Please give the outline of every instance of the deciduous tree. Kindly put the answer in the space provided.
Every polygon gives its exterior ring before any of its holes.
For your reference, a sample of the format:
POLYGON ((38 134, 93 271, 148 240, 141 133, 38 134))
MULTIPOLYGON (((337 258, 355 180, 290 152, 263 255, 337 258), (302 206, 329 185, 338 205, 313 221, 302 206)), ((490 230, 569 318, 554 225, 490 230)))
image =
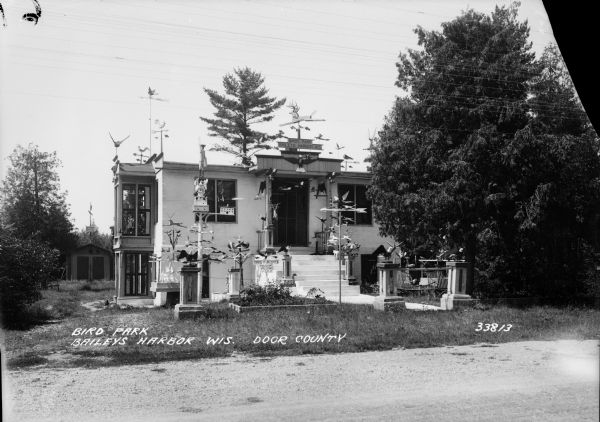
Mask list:
POLYGON ((73 226, 70 220, 69 208, 65 200, 66 192, 61 191, 59 177, 57 172, 60 162, 55 152, 51 153, 40 151, 36 145, 30 144, 26 148, 19 146, 15 149, 9 158, 11 164, 0 189, 1 205, 1 218, 4 225, 13 228, 15 235, 25 239, 34 239, 46 242, 53 248, 57 249, 63 254, 75 245, 75 237, 72 232, 73 226))
MULTIPOLYGON (((434 251, 444 243, 466 247, 466 260, 478 266, 480 279, 497 281, 504 287, 532 291, 530 284, 550 275, 552 263, 568 264, 567 260, 542 251, 544 242, 561 238, 577 243, 592 218, 594 204, 598 205, 598 139, 591 129, 568 83, 568 74, 561 73, 557 56, 549 51, 538 61, 532 52, 527 24, 517 21, 517 5, 498 8, 489 16, 469 10, 452 21, 442 24, 442 32, 415 30, 422 49, 399 55, 397 85, 410 94, 397 100, 376 140, 372 154, 373 183, 370 193, 382 233, 403 241, 409 239, 434 251), (553 228, 551 237, 544 231, 553 228)), ((473 290, 473 278, 468 281, 468 289, 473 290)))

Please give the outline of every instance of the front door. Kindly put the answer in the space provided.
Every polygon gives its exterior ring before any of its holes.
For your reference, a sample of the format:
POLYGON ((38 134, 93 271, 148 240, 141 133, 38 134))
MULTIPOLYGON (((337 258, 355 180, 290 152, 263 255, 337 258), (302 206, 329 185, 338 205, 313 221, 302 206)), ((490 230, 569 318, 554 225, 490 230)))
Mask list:
POLYGON ((308 246, 309 181, 305 179, 274 179, 272 186, 272 194, 271 201, 273 205, 274 243, 278 246, 308 246))

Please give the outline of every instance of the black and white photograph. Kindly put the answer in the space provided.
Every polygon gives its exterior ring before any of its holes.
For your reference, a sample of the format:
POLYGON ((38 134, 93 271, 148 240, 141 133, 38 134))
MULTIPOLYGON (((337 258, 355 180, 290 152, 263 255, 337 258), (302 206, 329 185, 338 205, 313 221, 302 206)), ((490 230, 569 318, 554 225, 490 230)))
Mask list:
POLYGON ((592 8, 558 8, 540 0, 224 0, 0 0, 0 348, 3 421, 585 421, 597 421, 600 416, 600 149, 592 8))

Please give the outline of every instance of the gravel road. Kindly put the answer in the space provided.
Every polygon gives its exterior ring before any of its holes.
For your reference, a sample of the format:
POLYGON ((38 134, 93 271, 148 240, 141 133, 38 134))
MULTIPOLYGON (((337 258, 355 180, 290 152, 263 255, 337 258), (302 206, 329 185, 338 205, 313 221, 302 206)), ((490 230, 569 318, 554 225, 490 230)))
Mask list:
POLYGON ((3 407, 6 421, 217 421, 272 421, 283 420, 312 421, 364 420, 443 421, 597 421, 599 414, 599 341, 528 342, 329 355, 314 355, 268 358, 253 358, 240 355, 229 358, 91 369, 49 369, 42 366, 27 370, 3 372, 3 407))

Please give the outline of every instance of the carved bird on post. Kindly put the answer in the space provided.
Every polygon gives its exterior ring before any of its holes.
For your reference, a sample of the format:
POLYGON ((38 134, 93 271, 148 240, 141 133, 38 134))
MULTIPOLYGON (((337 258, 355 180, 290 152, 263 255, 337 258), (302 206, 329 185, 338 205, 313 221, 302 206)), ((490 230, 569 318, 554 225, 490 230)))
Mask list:
POLYGON ((130 137, 130 135, 118 141, 117 142, 109 131, 109 135, 114 145, 115 149, 115 159, 112 160, 115 161, 118 155, 118 149, 122 143, 130 137))

